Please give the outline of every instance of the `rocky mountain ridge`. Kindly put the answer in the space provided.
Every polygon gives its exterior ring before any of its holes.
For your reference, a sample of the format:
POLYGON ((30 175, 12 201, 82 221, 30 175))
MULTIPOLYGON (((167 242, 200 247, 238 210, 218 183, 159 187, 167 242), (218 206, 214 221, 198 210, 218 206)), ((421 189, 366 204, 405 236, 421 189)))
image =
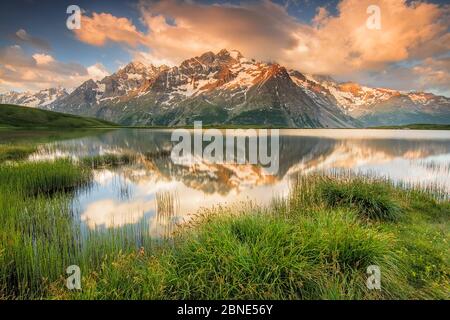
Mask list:
MULTIPOLYGON (((184 61, 176 67, 146 65, 140 62, 132 62, 111 75, 99 81, 88 80, 71 92, 41 100, 17 94, 17 104, 25 105, 85 116, 93 116, 128 125, 160 125, 169 126, 190 124, 199 119, 207 124, 264 125, 313 128, 320 127, 356 127, 376 125, 397 125, 422 122, 437 123, 450 123, 450 99, 428 93, 407 93, 389 89, 365 87, 355 83, 338 83, 330 77, 310 75, 286 68, 276 63, 265 63, 246 58, 239 51, 223 49, 217 53, 208 52, 184 61)), ((11 98, 7 103, 14 103, 11 98)), ((6 99, 3 94, 0 99, 6 99)))

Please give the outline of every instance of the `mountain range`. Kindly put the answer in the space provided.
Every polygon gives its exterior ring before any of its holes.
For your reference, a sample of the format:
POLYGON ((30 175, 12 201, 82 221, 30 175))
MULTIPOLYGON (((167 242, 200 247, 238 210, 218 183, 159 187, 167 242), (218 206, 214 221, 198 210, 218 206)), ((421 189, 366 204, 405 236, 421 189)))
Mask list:
POLYGON ((54 88, 33 92, 0 94, 0 103, 5 103, 22 105, 78 115, 95 117, 127 125, 157 125, 170 126, 191 124, 197 120, 202 120, 204 124, 260 125, 313 128, 336 128, 388 125, 400 125, 414 123, 450 124, 450 98, 422 92, 406 92, 381 88, 371 88, 350 82, 340 83, 330 77, 307 74, 286 68, 276 63, 261 62, 246 58, 236 50, 224 50, 217 53, 209 52, 184 61, 176 67, 146 65, 140 62, 132 62, 100 81, 88 80, 70 92, 62 88, 54 88))

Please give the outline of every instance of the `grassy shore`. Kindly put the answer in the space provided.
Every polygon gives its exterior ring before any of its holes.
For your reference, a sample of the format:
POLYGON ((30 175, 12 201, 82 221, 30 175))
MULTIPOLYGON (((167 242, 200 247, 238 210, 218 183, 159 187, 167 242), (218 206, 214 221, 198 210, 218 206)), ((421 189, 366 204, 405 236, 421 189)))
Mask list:
MULTIPOLYGON (((93 158, 75 163, 68 160, 34 163, 22 162, 20 157, 0 164, 0 298, 7 299, 311 299, 449 299, 449 222, 450 206, 447 196, 431 191, 422 191, 394 185, 388 181, 348 174, 299 176, 287 198, 273 200, 271 205, 263 208, 250 204, 202 211, 189 223, 179 227, 171 240, 157 241, 148 236, 148 225, 131 225, 102 232, 82 231, 70 205, 75 190, 89 187, 93 168, 128 162, 128 158, 93 158), (82 269, 82 291, 70 291, 65 287, 66 267, 76 264, 82 269), (381 290, 369 290, 366 286, 366 267, 377 264, 381 270, 381 290)), ((161 203, 161 207, 170 207, 170 203, 161 203)), ((157 197, 162 202, 169 197, 157 197)))
POLYGON ((36 151, 36 147, 34 145, 26 144, 20 145, 4 144, 0 144, 0 163, 4 162, 5 161, 9 161, 22 160, 26 158, 31 154, 36 151))

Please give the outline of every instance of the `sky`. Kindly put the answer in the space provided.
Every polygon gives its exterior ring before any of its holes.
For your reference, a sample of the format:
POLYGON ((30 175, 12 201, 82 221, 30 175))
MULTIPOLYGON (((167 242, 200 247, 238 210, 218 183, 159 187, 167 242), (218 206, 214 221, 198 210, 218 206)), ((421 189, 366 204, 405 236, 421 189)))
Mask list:
POLYGON ((8 91, 31 91, 54 87, 74 88, 89 79, 101 79, 133 60, 160 65, 177 65, 184 60, 209 51, 217 52, 224 48, 241 52, 244 56, 266 62, 274 62, 305 73, 329 75, 340 81, 353 81, 373 87, 384 87, 408 91, 425 91, 450 97, 450 0, 417 1, 397 0, 285 0, 238 1, 230 0, 187 1, 175 0, 152 1, 148 0, 53 0, 16 0, 0 3, 0 93, 8 91), (69 30, 65 24, 70 15, 66 12, 68 6, 75 4, 81 8, 81 29, 69 30))

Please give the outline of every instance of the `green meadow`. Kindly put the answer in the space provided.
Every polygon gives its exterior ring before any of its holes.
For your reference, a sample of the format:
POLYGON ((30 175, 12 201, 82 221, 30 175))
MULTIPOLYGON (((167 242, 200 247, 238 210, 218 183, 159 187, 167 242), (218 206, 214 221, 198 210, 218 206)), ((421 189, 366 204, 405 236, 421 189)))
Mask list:
MULTIPOLYGON (((0 299, 448 299, 450 290, 449 221, 450 206, 447 195, 434 188, 424 191, 410 185, 395 185, 389 180, 347 173, 298 176, 287 198, 274 198, 271 205, 263 207, 250 203, 199 211, 194 219, 177 227, 172 237, 165 239, 151 239, 147 224, 129 225, 97 232, 82 229, 70 205, 75 193, 89 187, 94 168, 120 165, 132 161, 132 157, 108 155, 75 161, 67 159, 38 162, 23 161, 33 151, 32 146, 0 146, 0 299), (66 287, 66 268, 71 265, 79 265, 82 273, 82 290, 69 291, 66 287), (366 268, 375 264, 381 269, 381 290, 369 290, 366 285, 366 268)), ((157 196, 158 208, 170 212, 176 200, 168 193, 157 196)))
POLYGON ((33 108, 6 104, 0 104, 0 127, 15 128, 13 127, 28 128, 66 128, 64 129, 73 128, 100 127, 112 127, 117 125, 110 122, 98 119, 77 116, 33 108))

